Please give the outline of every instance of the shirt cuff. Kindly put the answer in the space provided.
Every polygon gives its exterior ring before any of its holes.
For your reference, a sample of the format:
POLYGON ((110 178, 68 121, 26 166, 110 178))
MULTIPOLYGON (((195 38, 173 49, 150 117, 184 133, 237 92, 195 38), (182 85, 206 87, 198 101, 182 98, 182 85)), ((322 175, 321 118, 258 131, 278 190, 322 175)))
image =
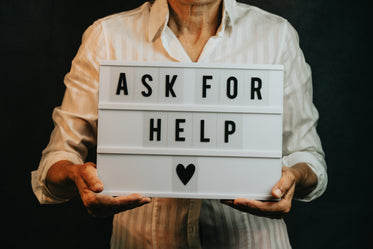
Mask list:
POLYGON ((302 198, 293 198, 296 200, 304 202, 309 202, 317 198, 325 192, 327 185, 328 178, 327 180, 326 164, 323 156, 315 152, 296 152, 284 157, 282 161, 284 166, 290 167, 298 163, 302 162, 307 164, 313 171, 317 177, 317 184, 314 190, 306 196, 302 198))
POLYGON ((41 204, 56 204, 66 202, 70 200, 67 198, 62 198, 55 195, 51 193, 51 191, 47 188, 46 183, 46 179, 47 173, 51 166, 55 163, 62 160, 66 160, 70 161, 75 164, 82 164, 84 163, 81 158, 77 155, 72 153, 66 152, 51 152, 44 156, 43 156, 40 162, 38 170, 32 171, 31 174, 31 183, 33 191, 35 195, 41 204))

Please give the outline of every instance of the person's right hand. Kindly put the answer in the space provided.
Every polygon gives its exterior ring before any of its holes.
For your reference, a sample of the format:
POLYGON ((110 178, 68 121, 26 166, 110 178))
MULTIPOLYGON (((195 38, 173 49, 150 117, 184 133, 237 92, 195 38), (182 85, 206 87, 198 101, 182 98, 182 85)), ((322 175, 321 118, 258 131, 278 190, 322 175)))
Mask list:
POLYGON ((66 161, 60 161, 53 165, 49 170, 47 174, 47 187, 54 195, 65 197, 71 197, 77 194, 79 194, 83 203, 87 209, 88 213, 95 217, 105 217, 124 211, 138 207, 151 202, 150 198, 141 196, 140 194, 132 194, 128 196, 122 196, 114 197, 107 195, 101 194, 104 188, 103 184, 97 176, 96 164, 89 162, 82 165, 74 165, 70 162, 66 161))

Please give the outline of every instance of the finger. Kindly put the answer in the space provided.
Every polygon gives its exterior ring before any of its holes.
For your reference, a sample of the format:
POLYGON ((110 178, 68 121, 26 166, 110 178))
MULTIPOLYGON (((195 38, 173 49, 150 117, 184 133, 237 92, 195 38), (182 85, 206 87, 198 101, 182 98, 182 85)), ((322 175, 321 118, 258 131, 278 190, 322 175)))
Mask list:
POLYGON ((248 205, 242 204, 234 204, 231 202, 226 202, 224 201, 223 203, 233 208, 243 212, 249 213, 253 215, 264 217, 273 218, 280 219, 278 218, 283 218, 286 213, 279 211, 276 208, 276 211, 270 211, 263 209, 258 208, 256 204, 255 206, 255 203, 251 203, 248 205))
POLYGON ((284 193, 283 199, 285 200, 292 201, 295 191, 295 185, 296 187, 295 181, 293 184, 285 194, 284 193))
POLYGON ((114 197, 113 200, 112 204, 108 205, 112 208, 112 210, 116 212, 120 212, 128 210, 147 204, 151 202, 151 198, 147 197, 144 197, 138 194, 132 194, 128 196, 124 196, 114 197))
POLYGON ((85 194, 92 193, 92 191, 89 187, 86 182, 83 178, 79 170, 79 174, 75 177, 75 182, 76 188, 77 188, 82 199, 85 194))
POLYGON ((278 198, 284 197, 282 196, 288 192, 288 191, 292 186, 295 182, 295 177, 289 168, 284 166, 282 169, 282 175, 280 179, 275 185, 272 190, 272 196, 278 198))
POLYGON ((247 199, 243 198, 239 198, 234 201, 234 205, 235 205, 248 208, 249 209, 257 210, 263 212, 281 212, 283 203, 281 201, 277 202, 266 202, 254 200, 247 199))
POLYGON ((96 193, 102 192, 104 188, 104 186, 100 179, 98 178, 97 173, 96 166, 94 163, 88 162, 89 163, 85 163, 82 168, 81 175, 86 184, 90 190, 96 193))
POLYGON ((87 206, 88 211, 92 216, 97 217, 103 217, 115 214, 120 212, 129 210, 146 204, 151 202, 151 199, 147 197, 143 197, 138 194, 134 194, 127 196, 114 197, 100 194, 96 194, 96 200, 91 203, 87 206))
POLYGON ((277 202, 269 202, 253 200, 248 199, 244 198, 240 198, 235 200, 231 206, 242 211, 250 213, 256 215, 274 218, 281 218, 290 211, 291 207, 291 199, 286 199, 284 198, 277 202))
POLYGON ((88 208, 95 205, 97 203, 97 199, 96 195, 98 195, 92 191, 88 186, 85 181, 81 176, 80 176, 75 179, 75 183, 79 193, 81 199, 85 207, 86 206, 88 208))

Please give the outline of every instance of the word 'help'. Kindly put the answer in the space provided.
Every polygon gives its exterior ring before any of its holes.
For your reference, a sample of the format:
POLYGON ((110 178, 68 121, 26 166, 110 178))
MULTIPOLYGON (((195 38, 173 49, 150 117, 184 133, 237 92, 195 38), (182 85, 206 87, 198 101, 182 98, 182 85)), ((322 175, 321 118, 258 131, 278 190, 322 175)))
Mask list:
MULTIPOLYGON (((158 118, 158 119, 151 118, 150 120, 149 131, 149 141, 161 141, 162 137, 162 119, 158 118)), ((186 141, 186 139, 183 134, 184 132, 184 126, 186 122, 186 119, 175 119, 175 127, 174 132, 175 130, 175 136, 174 137, 176 142, 182 142, 186 141)), ((230 120, 225 120, 224 123, 224 143, 229 143, 229 136, 235 133, 236 129, 236 124, 234 121, 230 120)), ((200 120, 200 142, 208 143, 210 142, 210 138, 206 137, 205 134, 205 120, 200 120)))

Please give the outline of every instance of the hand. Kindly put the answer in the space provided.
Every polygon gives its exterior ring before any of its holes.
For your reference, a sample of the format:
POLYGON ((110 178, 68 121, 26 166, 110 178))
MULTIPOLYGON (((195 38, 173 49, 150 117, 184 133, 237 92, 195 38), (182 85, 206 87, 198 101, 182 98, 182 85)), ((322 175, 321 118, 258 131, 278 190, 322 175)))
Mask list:
POLYGON ((121 196, 115 197, 104 195, 99 193, 103 191, 104 187, 102 183, 97 176, 96 164, 92 163, 88 163, 79 166, 75 178, 75 184, 79 192, 81 198, 88 211, 88 213, 95 217, 103 217, 112 215, 117 213, 135 208, 151 202, 151 198, 143 197, 138 194, 132 194, 128 196, 121 196))
POLYGON ((138 207, 151 202, 151 198, 143 197, 138 194, 133 194, 126 196, 113 197, 108 195, 100 194, 104 188, 103 184, 99 179, 97 175, 96 164, 88 162, 82 165, 74 165, 70 162, 66 161, 60 161, 53 165, 48 172, 47 177, 47 184, 49 189, 56 194, 62 194, 61 190, 62 189, 67 189, 70 191, 63 194, 70 197, 78 193, 89 214, 95 217, 105 217, 124 211, 138 207))
POLYGON ((297 182, 301 182, 300 177, 299 171, 302 166, 293 167, 289 168, 284 166, 282 169, 282 175, 280 179, 272 189, 272 196, 276 198, 282 198, 277 202, 273 202, 252 200, 244 198, 239 198, 234 200, 222 200, 222 204, 223 203, 241 211, 250 213, 254 215, 272 218, 282 218, 286 214, 290 212, 292 201, 294 195, 297 182))

